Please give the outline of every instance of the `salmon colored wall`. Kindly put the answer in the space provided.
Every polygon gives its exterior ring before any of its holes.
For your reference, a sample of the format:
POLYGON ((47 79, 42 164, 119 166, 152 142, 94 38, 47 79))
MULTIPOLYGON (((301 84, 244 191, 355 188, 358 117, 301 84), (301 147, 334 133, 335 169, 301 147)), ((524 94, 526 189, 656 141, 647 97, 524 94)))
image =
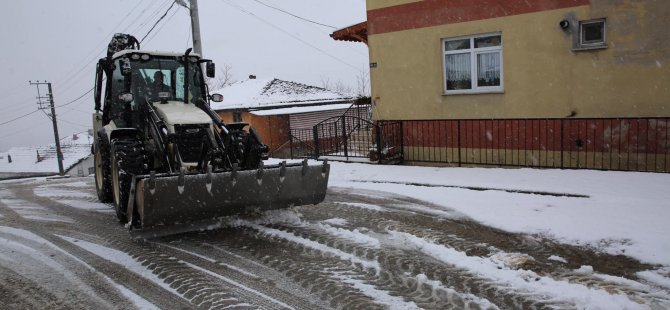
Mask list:
MULTIPOLYGON (((271 152, 282 146, 289 141, 290 137, 289 121, 287 115, 271 116, 260 116, 254 115, 248 112, 242 112, 242 121, 248 124, 256 129, 264 143, 268 146, 271 152)), ((217 111, 219 115, 225 123, 233 123, 233 112, 223 111, 217 111)))
POLYGON ((639 0, 610 1, 606 0, 544 0, 532 1, 510 0, 490 0, 490 8, 483 7, 479 1, 459 0, 434 0, 418 1, 368 0, 369 45, 370 61, 378 65, 371 70, 372 97, 375 102, 373 118, 380 120, 475 119, 590 117, 641 117, 670 115, 670 41, 667 37, 667 31, 670 27, 670 6, 667 1, 639 0), (503 93, 444 95, 442 39, 498 32, 502 34, 503 93), (559 28, 558 23, 564 19, 588 20, 596 18, 607 18, 607 48, 590 51, 573 51, 573 35, 559 28), (483 10, 495 13, 494 17, 478 12, 483 10), (446 5, 453 5, 452 10, 437 9, 446 5))

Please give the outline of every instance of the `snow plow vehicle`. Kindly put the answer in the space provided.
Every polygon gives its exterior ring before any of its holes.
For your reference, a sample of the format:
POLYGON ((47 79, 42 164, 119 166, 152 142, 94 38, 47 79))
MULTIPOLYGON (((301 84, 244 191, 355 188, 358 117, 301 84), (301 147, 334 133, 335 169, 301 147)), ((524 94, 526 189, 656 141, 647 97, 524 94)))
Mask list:
POLYGON ((92 149, 95 164, 95 182, 98 198, 103 202, 114 202, 117 218, 130 229, 132 235, 139 238, 153 237, 209 228, 223 217, 251 211, 259 211, 320 203, 325 197, 330 167, 326 161, 321 165, 308 165, 307 161, 291 164, 264 165, 268 150, 255 130, 244 123, 224 123, 209 106, 210 101, 220 102, 224 98, 218 94, 209 94, 202 71, 204 66, 207 77, 214 77, 214 64, 187 49, 185 53, 142 51, 139 43, 132 35, 116 34, 108 46, 107 56, 97 62, 94 91, 95 111, 93 118, 95 137, 92 149))

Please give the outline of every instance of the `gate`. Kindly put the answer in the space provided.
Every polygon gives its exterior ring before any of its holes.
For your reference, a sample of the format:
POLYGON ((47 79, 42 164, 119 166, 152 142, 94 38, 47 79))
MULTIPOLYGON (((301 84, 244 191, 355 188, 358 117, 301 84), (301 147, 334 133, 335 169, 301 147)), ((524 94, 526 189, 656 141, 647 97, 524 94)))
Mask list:
POLYGON ((375 123, 361 117, 344 114, 346 115, 326 119, 313 127, 313 153, 315 158, 323 157, 337 159, 343 158, 348 161, 355 161, 385 163, 398 163, 402 161, 402 122, 383 122, 375 123))

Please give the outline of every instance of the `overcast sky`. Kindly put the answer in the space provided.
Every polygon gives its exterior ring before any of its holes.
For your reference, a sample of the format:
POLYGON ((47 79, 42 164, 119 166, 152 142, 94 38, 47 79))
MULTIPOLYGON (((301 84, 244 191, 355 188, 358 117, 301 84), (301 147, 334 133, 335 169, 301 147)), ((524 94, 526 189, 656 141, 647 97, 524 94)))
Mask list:
MULTIPOLYGON (((174 0, 22 0, 4 2, 0 15, 2 48, 0 52, 0 124, 36 110, 36 88, 28 84, 29 80, 52 81, 55 106, 66 104, 81 96, 92 88, 96 60, 105 55, 107 44, 115 32, 131 33, 141 40, 174 0)), ((317 22, 338 28, 349 26, 365 20, 365 0, 198 0, 204 57, 215 61, 220 69, 226 64, 232 67, 233 79, 242 80, 253 74, 261 78, 276 78, 320 86, 327 79, 333 84, 339 81, 353 88, 357 76, 368 73, 368 50, 364 44, 331 40, 329 34, 335 29, 306 22, 264 5, 269 5, 317 22)), ((155 50, 182 51, 191 46, 189 10, 175 5, 142 43, 142 49, 155 50)), ((54 141, 51 121, 41 111, 0 126, 0 152, 14 146, 43 145, 54 141)), ((89 93, 79 100, 56 109, 60 137, 91 129, 91 115, 93 111, 93 97, 89 93)))

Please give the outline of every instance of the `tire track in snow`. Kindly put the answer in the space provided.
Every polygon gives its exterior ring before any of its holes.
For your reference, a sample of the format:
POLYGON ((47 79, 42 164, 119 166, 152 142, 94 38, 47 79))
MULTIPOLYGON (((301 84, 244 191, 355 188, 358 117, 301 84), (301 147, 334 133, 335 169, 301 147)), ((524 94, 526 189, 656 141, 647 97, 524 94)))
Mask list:
POLYGON ((342 285, 341 280, 332 276, 336 272, 346 272, 357 275, 363 275, 367 273, 375 274, 373 269, 364 270, 361 264, 357 265, 348 260, 344 260, 309 247, 302 246, 298 243, 277 237, 272 237, 251 228, 240 227, 236 228, 230 228, 219 233, 226 234, 227 238, 222 238, 218 235, 211 235, 200 236, 208 246, 233 251, 245 257, 250 257, 264 265, 264 266, 282 274, 290 281, 306 290, 311 295, 322 301, 324 308, 349 309, 383 309, 382 305, 377 304, 369 297, 349 285, 342 285))
MULTIPOLYGON (((193 272, 192 268, 185 267, 183 263, 171 262, 159 253, 151 251, 148 255, 141 245, 134 243, 125 229, 121 226, 115 223, 114 215, 99 214, 92 217, 95 213, 64 206, 57 201, 58 198, 50 197, 36 198, 41 201, 49 201, 62 213, 72 215, 77 221, 77 229, 60 229, 63 235, 75 235, 80 231, 91 232, 104 242, 110 244, 115 248, 121 248, 120 252, 128 253, 131 257, 138 257, 141 263, 146 265, 166 279, 170 286, 174 286, 177 291, 183 293, 192 303, 187 304, 206 308, 215 302, 219 307, 238 306, 243 306, 247 304, 216 283, 209 285, 210 289, 198 281, 204 275, 199 272, 193 272), (151 256, 158 256, 157 263, 151 263, 151 256), (219 296, 219 298, 208 298, 208 295, 219 296), (225 297, 219 292, 226 292, 225 297)), ((107 265, 112 265, 110 269, 118 269, 113 262, 107 261, 107 265)), ((277 307, 263 306, 270 309, 277 307)), ((261 302, 254 307, 265 304, 261 302)), ((185 302, 172 303, 178 305, 185 302)), ((82 240, 87 239, 84 235, 82 240)))
POLYGON ((264 234, 291 242, 306 247, 351 263, 353 267, 367 271, 363 274, 345 270, 333 270, 329 276, 350 285, 379 304, 388 305, 392 300, 399 309, 410 309, 420 307, 436 309, 442 309, 462 306, 480 308, 494 307, 490 302, 470 294, 459 293, 452 289, 437 285, 435 281, 431 282, 425 275, 408 275, 403 272, 397 273, 382 265, 386 261, 384 249, 380 250, 376 247, 370 247, 348 243, 349 240, 338 240, 342 235, 342 231, 334 231, 327 229, 321 231, 324 227, 317 224, 294 227, 281 227, 277 225, 268 227, 244 221, 237 221, 238 225, 252 228, 264 234), (394 297, 395 295, 404 296, 403 303, 394 297), (432 288, 426 290, 420 288, 424 283, 432 288), (435 298, 434 295, 441 295, 447 298, 435 298), (335 237, 329 233, 336 233, 335 237))
MULTIPOLYGON (((538 272, 539 276, 547 276, 558 281, 565 281, 582 285, 582 286, 616 295, 627 295, 630 299, 650 304, 667 304, 667 292, 661 292, 661 299, 656 297, 659 290, 635 281, 613 281, 611 276, 607 278, 575 273, 563 266, 549 260, 550 253, 570 251, 578 252, 585 262, 594 262, 588 258, 597 257, 605 263, 624 264, 628 263, 630 268, 629 258, 623 257, 614 257, 594 253, 590 250, 561 245, 527 236, 511 234, 482 226, 476 223, 459 220, 433 218, 419 213, 411 215, 406 214, 407 207, 401 208, 401 212, 392 212, 392 208, 386 207, 393 204, 386 201, 381 195, 373 198, 367 195, 362 198, 360 203, 345 203, 339 206, 349 207, 348 211, 342 209, 342 213, 348 213, 353 219, 365 219, 356 222, 349 226, 370 225, 371 229, 380 232, 392 230, 405 232, 423 238, 427 238, 439 244, 445 245, 471 255, 486 257, 498 253, 506 253, 497 247, 512 249, 512 253, 520 251, 538 257, 538 260, 530 260, 522 266, 538 272), (360 209, 360 204, 367 206, 360 209)), ((410 199, 400 199, 390 198, 397 203, 417 203, 410 199)), ((340 209, 330 210, 328 216, 339 216, 340 209)), ((311 211, 315 214, 321 214, 327 211, 316 209, 311 211)), ((309 217, 309 211, 302 211, 309 217)), ((644 269, 643 265, 638 263, 640 269, 644 269)))
POLYGON ((65 300, 73 307, 84 304, 94 308, 98 307, 107 308, 117 305, 125 305, 124 299, 110 291, 105 285, 101 285, 94 280, 98 274, 91 275, 90 269, 83 270, 79 268, 83 262, 53 243, 29 231, 10 227, 0 226, 0 265, 10 266, 14 270, 18 270, 20 275, 37 283, 44 289, 58 297, 58 299, 65 300))
POLYGON ((285 308, 314 309, 320 307, 303 298, 285 290, 282 285, 278 287, 277 283, 283 283, 285 279, 277 279, 277 277, 266 272, 270 269, 261 264, 255 265, 239 261, 232 261, 228 259, 231 255, 217 256, 217 252, 210 251, 217 246, 210 245, 207 247, 195 247, 188 244, 176 243, 172 242, 167 244, 162 241, 150 241, 158 248, 168 248, 169 250, 163 252, 168 253, 193 268, 201 271, 250 293, 259 296, 285 308))

